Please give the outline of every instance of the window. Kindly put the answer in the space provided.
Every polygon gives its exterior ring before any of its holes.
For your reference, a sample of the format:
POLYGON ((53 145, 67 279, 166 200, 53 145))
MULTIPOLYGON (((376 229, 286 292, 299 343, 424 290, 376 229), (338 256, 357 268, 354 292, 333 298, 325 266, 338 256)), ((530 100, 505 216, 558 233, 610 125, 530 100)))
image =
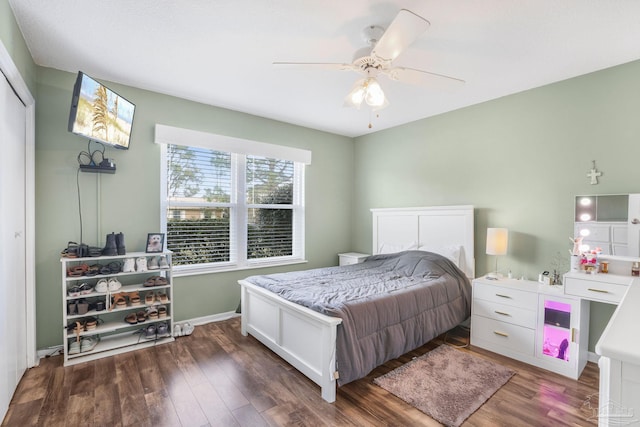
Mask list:
POLYGON ((310 157, 307 151, 196 132, 207 139, 193 138, 193 131, 156 125, 156 142, 162 144, 163 197, 162 218, 163 230, 166 234, 167 248, 174 252, 173 260, 176 272, 195 273, 298 262, 304 260, 304 167, 310 157))

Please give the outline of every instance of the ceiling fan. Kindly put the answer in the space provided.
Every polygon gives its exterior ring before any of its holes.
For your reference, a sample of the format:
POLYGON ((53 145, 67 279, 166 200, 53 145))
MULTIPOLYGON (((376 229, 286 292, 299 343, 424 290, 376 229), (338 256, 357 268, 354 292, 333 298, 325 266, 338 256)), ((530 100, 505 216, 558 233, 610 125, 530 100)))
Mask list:
POLYGON ((430 24, 426 19, 406 9, 402 8, 386 30, 379 26, 371 25, 363 30, 365 41, 370 45, 357 51, 353 63, 311 63, 289 62, 273 62, 274 66, 298 67, 354 71, 364 74, 364 78, 358 80, 345 99, 344 105, 359 109, 363 102, 370 106, 375 111, 388 106, 388 101, 377 79, 378 75, 384 75, 393 80, 415 85, 441 88, 461 85, 465 82, 460 79, 427 71, 403 67, 394 67, 392 63, 398 56, 422 34, 426 31, 430 24))

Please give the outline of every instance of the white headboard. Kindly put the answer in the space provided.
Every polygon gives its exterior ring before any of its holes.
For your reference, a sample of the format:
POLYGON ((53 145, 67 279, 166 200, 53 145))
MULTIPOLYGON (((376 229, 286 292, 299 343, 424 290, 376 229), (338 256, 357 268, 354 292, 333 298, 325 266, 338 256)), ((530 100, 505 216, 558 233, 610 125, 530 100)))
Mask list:
POLYGON ((373 254, 421 248, 429 251, 438 252, 437 248, 451 247, 455 246, 461 248, 459 267, 471 280, 475 275, 474 238, 474 211, 473 206, 466 205, 462 206, 449 206, 410 208, 393 208, 371 209, 373 216, 373 254))

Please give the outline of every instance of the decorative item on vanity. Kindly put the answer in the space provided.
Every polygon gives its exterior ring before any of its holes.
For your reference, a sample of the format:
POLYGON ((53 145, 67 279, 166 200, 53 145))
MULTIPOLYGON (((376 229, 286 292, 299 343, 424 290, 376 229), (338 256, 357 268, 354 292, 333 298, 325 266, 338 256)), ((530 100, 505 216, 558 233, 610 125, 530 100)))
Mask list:
POLYGON ((508 245, 508 229, 504 228, 487 228, 486 255, 496 255, 495 264, 495 272, 487 274, 487 278, 494 280, 499 279, 498 268, 498 255, 504 255, 507 253, 508 245))
POLYGON ((593 185, 597 185, 598 183, 597 178, 603 175, 602 172, 597 171, 596 165, 596 161, 594 159, 592 162, 592 168, 590 171, 587 175, 588 178, 590 178, 590 184, 593 185))
MULTIPOLYGON (((573 244, 573 248, 570 252, 571 256, 571 271, 582 271, 586 273, 595 274, 599 272, 600 266, 598 257, 602 252, 602 248, 598 247, 591 249, 589 245, 583 244, 583 235, 575 238, 569 238, 573 244)), ((608 264, 605 269, 608 273, 608 264)))
POLYGON ((569 251, 571 256, 570 261, 570 271, 579 271, 581 262, 581 252, 582 254, 581 248, 583 237, 580 236, 575 238, 568 237, 573 244, 573 249, 569 251))

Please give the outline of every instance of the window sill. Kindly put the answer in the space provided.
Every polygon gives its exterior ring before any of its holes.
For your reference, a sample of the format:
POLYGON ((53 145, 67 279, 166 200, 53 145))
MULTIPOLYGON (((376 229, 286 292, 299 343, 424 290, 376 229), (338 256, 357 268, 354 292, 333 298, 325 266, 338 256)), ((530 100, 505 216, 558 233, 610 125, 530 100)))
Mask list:
POLYGON ((257 262, 241 266, 234 264, 229 264, 222 266, 211 267, 175 266, 173 268, 173 277, 180 277, 189 276, 210 274, 249 270, 282 266, 288 265, 305 264, 309 261, 305 259, 290 259, 274 262, 257 262))

